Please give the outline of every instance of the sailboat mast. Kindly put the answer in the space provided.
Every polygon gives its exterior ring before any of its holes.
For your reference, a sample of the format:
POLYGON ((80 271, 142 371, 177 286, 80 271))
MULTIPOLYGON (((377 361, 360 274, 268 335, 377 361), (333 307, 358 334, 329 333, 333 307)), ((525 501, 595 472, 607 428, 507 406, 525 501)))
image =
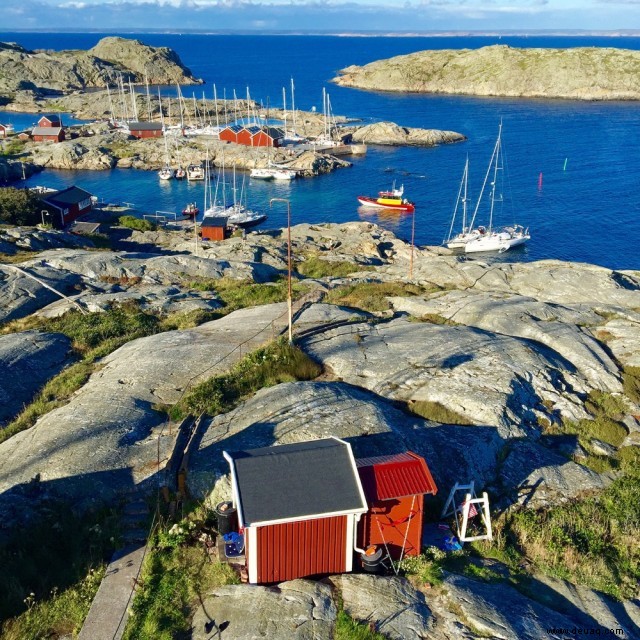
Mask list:
MULTIPOLYGON (((247 120, 247 124, 249 127, 251 123, 250 116, 250 97, 249 88, 247 85, 246 90, 246 96, 247 120)), ((255 125, 255 120, 254 123, 255 125)))
POLYGON ((151 119, 151 103, 149 87, 148 78, 147 74, 145 69, 145 82, 147 98, 147 104, 148 120, 150 123, 151 119))
POLYGON ((501 134, 502 124, 500 121, 498 137, 494 151, 493 180, 491 186, 490 209, 489 225, 488 229, 491 233, 493 216, 495 205, 495 196, 497 184, 497 177, 499 168, 500 160, 501 134))
POLYGON ((464 180, 464 191, 462 200, 463 208, 463 217, 462 232, 466 233, 467 214, 468 176, 468 172, 469 160, 467 156, 465 164, 463 180, 464 180))
POLYGON ((129 88, 132 102, 133 114, 136 122, 139 121, 136 100, 131 81, 129 79, 129 88))
POLYGON ((218 130, 220 126, 219 121, 218 105, 217 98, 216 86, 214 83, 213 88, 214 100, 214 104, 216 119, 216 126, 218 130))
POLYGON ((294 135, 296 131, 296 116, 295 107, 294 86, 294 82, 292 77, 291 79, 291 88, 292 110, 292 114, 293 123, 292 125, 294 135))
MULTIPOLYGON (((487 183, 491 174, 494 163, 495 158, 500 142, 500 132, 492 153, 491 157, 484 179, 473 214, 470 224, 470 228, 473 228, 477 214, 479 210, 480 205, 482 201, 484 191, 487 183)), ((502 126, 500 123, 500 131, 502 126)))
POLYGON ((286 92, 285 87, 282 88, 283 100, 283 110, 284 126, 285 138, 286 136, 287 126, 287 122, 286 101, 286 92))

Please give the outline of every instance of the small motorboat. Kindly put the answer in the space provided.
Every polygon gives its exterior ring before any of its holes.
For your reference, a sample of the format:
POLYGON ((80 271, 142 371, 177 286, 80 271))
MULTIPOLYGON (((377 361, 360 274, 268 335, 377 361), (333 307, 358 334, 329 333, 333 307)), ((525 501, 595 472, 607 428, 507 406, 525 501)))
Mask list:
POLYGON ((195 203, 188 203, 182 211, 183 216, 191 218, 195 218, 199 214, 200 210, 195 203))
POLYGON ((404 190, 403 184, 399 189, 395 189, 395 182, 392 189, 387 191, 380 191, 377 198, 365 196, 358 196, 357 199, 362 206, 396 210, 406 212, 413 213, 416 205, 405 198, 403 198, 404 190))
POLYGON ((179 167, 175 172, 175 176, 174 176, 177 180, 181 180, 185 178, 186 176, 186 171, 181 167, 179 167))

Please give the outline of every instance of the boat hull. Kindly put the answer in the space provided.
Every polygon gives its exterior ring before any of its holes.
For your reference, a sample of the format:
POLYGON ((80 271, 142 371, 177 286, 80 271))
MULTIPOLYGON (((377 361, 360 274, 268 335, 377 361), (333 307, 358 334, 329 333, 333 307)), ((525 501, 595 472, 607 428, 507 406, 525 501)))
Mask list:
POLYGON ((493 233, 467 242, 464 246, 465 253, 481 253, 492 252, 503 253, 508 250, 517 246, 524 244, 531 237, 526 233, 518 234, 514 235, 502 232, 503 233, 493 233))
POLYGON ((406 212, 414 212, 415 208, 413 204, 408 202, 404 203, 402 202, 397 204, 389 202, 385 202, 384 199, 377 199, 364 196, 358 196, 358 202, 363 206, 390 210, 394 210, 406 212))

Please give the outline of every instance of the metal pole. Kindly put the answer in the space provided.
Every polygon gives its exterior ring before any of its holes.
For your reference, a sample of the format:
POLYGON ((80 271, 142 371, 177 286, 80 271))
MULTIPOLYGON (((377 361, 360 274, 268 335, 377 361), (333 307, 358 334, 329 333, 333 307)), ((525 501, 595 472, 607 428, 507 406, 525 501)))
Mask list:
POLYGON ((412 280, 413 278, 414 251, 415 224, 415 210, 412 214, 412 222, 411 245, 410 266, 409 275, 409 279, 412 280))
POLYGON ((270 208, 275 201, 287 203, 287 251, 288 273, 288 336, 289 344, 293 344, 292 325, 292 264, 291 241, 291 221, 290 202, 288 199, 280 198, 270 198, 270 208))

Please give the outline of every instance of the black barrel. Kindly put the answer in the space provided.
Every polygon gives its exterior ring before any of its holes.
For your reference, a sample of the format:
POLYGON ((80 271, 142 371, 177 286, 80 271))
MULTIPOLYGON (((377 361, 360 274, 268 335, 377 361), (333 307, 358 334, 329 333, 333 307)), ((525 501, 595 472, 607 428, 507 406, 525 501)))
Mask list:
POLYGON ((218 532, 222 535, 238 530, 237 510, 233 506, 231 501, 222 501, 216 506, 216 510, 218 526, 218 532))
POLYGON ((362 553, 360 556, 363 570, 368 573, 378 573, 380 569, 381 565, 382 557, 382 548, 378 548, 374 553, 370 553, 368 548, 367 553, 362 553))

